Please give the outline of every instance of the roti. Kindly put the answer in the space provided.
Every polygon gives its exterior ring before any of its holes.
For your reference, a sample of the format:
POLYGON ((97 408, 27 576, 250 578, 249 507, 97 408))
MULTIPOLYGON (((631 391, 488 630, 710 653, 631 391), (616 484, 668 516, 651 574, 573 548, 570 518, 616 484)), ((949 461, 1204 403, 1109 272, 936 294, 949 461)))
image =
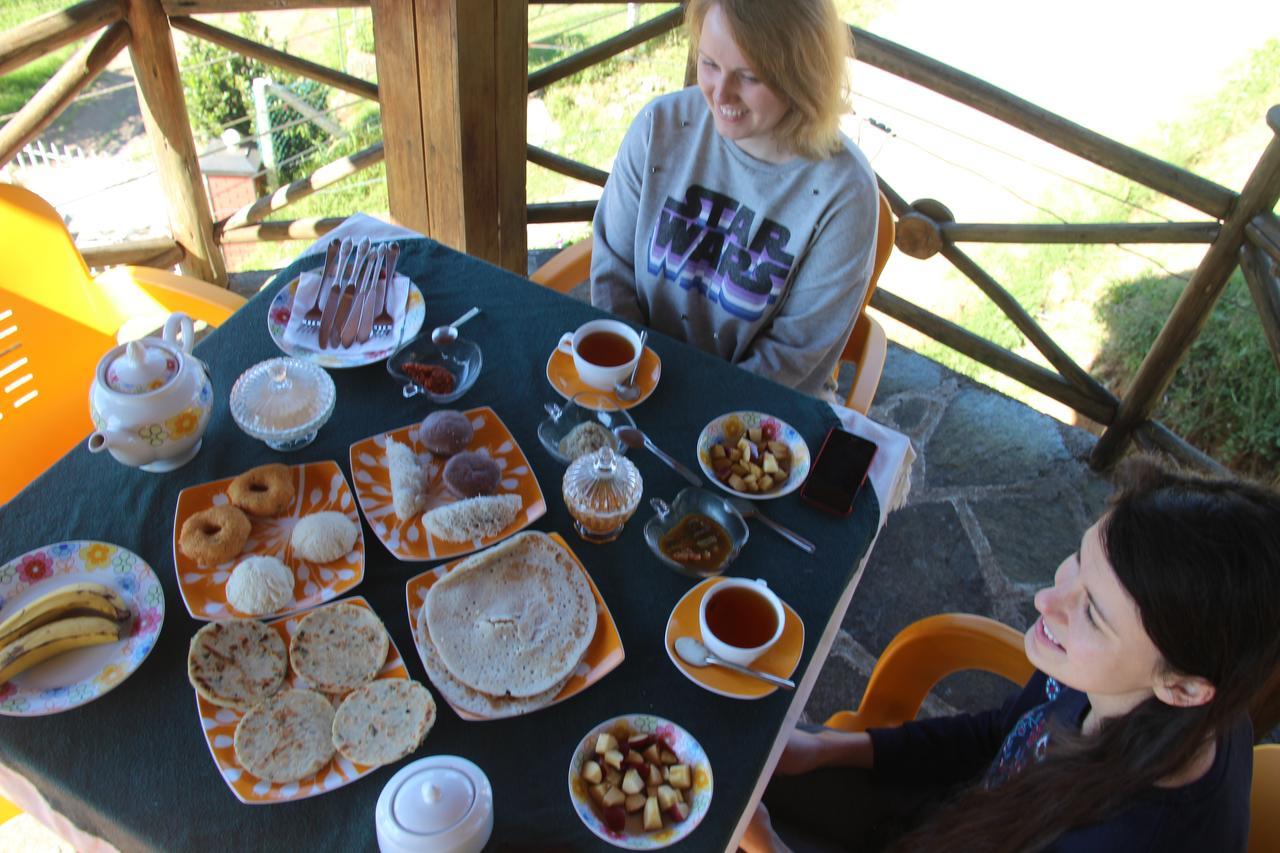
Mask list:
POLYGON ((189 646, 188 665, 189 681, 200 696, 217 705, 246 712, 281 689, 287 669, 287 651, 284 641, 275 630, 256 620, 232 620, 207 624, 194 635, 189 646))
POLYGON ((588 579, 572 558, 545 533, 525 532, 465 560, 432 586, 425 601, 426 622, 441 660, 452 675, 468 687, 491 696, 525 698, 545 693, 568 678, 585 653, 596 630, 596 605, 588 579))
POLYGON ((316 690, 326 693, 344 693, 371 681, 382 668, 388 652, 389 642, 385 627, 371 610, 348 603, 339 603, 313 611, 301 620, 289 646, 290 663, 295 674, 316 690))
POLYGON ((428 677, 453 708, 491 719, 511 717, 531 712, 547 706, 557 697, 572 674, 543 693, 521 698, 493 696, 473 689, 454 677, 441 660, 425 619, 419 610, 419 631, 421 655, 428 677))
POLYGON ((434 724, 436 715, 435 701, 426 687, 410 679, 388 678, 374 681, 352 691, 337 709, 332 726, 332 742, 344 757, 357 764, 378 765, 389 763, 413 752, 423 740, 434 724))
POLYGON ((245 770, 262 780, 274 783, 288 783, 313 775, 328 763, 334 752, 332 733, 334 714, 333 706, 323 694, 309 690, 286 690, 268 699, 245 715, 235 729, 233 744, 237 759, 245 770))

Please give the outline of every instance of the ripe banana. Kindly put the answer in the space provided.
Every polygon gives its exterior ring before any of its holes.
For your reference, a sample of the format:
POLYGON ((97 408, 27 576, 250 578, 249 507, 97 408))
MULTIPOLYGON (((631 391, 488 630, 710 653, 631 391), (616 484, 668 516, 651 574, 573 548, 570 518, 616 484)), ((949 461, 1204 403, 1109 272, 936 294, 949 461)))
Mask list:
POLYGON ((98 616, 72 616, 39 627, 0 648, 0 685, 33 666, 59 654, 82 647, 115 642, 120 639, 126 625, 98 616))
POLYGON ((129 618, 130 611, 123 597, 112 587, 92 582, 79 582, 57 588, 27 604, 0 623, 0 649, 34 629, 71 616, 98 616, 121 623, 129 618))

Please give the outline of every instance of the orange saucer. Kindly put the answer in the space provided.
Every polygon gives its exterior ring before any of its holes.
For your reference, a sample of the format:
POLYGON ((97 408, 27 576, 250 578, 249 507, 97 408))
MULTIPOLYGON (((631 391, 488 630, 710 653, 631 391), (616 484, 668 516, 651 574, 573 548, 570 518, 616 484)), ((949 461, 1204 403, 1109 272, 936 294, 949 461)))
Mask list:
MULTIPOLYGON (((678 670, 688 678, 711 692, 731 698, 758 699, 775 692, 778 688, 767 683, 718 666, 695 667, 680 659, 674 649, 676 639, 685 635, 701 640, 699 616, 701 602, 710 588, 726 579, 722 576, 703 580, 682 597, 673 610, 665 630, 665 646, 668 655, 678 670)), ((783 601, 786 619, 782 635, 772 648, 751 664, 751 668, 789 679, 798 665, 804 646, 804 625, 797 613, 783 601)))
POLYGON ((629 409, 645 401, 657 386, 661 372, 661 361, 656 352, 646 346, 642 354, 636 376, 636 383, 640 390, 640 396, 632 402, 621 401, 612 391, 602 391, 584 383, 579 377, 571 355, 557 348, 552 352, 546 367, 547 379, 554 389, 568 400, 581 393, 577 401, 580 405, 594 410, 609 409, 629 409))

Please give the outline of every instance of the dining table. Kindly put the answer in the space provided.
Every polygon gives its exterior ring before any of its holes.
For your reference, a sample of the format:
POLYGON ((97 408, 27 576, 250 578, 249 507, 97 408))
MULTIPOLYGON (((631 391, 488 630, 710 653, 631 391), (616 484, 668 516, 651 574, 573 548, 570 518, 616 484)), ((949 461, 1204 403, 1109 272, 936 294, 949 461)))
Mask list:
MULTIPOLYGON (((756 521, 728 576, 762 579, 804 622, 803 650, 793 676, 799 687, 748 701, 714 694, 684 676, 669 658, 663 634, 674 605, 697 582, 664 566, 646 544, 642 530, 652 497, 670 501, 686 482, 642 448, 628 453, 643 478, 643 502, 618 539, 597 545, 578 538, 560 492, 565 468, 540 445, 536 433, 547 404, 563 400, 547 379, 547 363, 562 334, 602 315, 592 307, 423 237, 401 240, 399 270, 418 286, 425 300, 424 334, 475 306, 481 311, 460 331, 484 353, 480 376, 462 398, 445 407, 405 396, 383 362, 330 371, 338 395, 334 412, 312 443, 296 452, 277 452, 236 427, 227 396, 242 371, 280 354, 268 331, 270 305, 280 289, 324 261, 316 252, 299 257, 193 350, 207 365, 216 398, 202 446, 190 463, 168 473, 148 473, 79 446, 0 508, 0 565, 31 549, 67 540, 99 540, 127 548, 153 567, 164 593, 164 623, 149 657, 121 684, 85 705, 43 716, 6 716, 0 688, 0 793, 49 822, 82 850, 376 849, 374 809, 383 785, 407 762, 437 753, 465 757, 483 769, 493 787, 494 825, 489 850, 612 849, 588 830, 571 805, 565 777, 582 737, 600 722, 627 713, 651 714, 676 722, 701 743, 714 775, 713 795, 702 822, 673 850, 732 850, 736 847, 849 607, 892 496, 863 487, 849 516, 825 514, 803 503, 796 492, 759 503, 760 510, 815 543, 810 556, 756 521), (189 615, 179 591, 174 552, 175 507, 180 491, 267 463, 336 462, 350 484, 352 443, 418 421, 434 409, 491 406, 524 452, 545 496, 546 511, 530 529, 561 534, 590 576, 616 622, 625 657, 617 668, 567 701, 523 715, 488 722, 463 720, 438 696, 434 728, 412 755, 322 795, 291 802, 247 806, 236 799, 211 757, 187 671, 188 643, 204 622, 189 615)), ((696 471, 698 434, 718 415, 738 410, 764 411, 793 426, 813 452, 840 419, 832 405, 752 374, 655 331, 647 342, 661 360, 661 376, 651 395, 629 412, 653 442, 696 471)), ((381 619, 413 679, 431 686, 414 647, 405 583, 434 563, 403 562, 380 543, 364 517, 364 578, 349 594, 362 595, 381 619)), ((904 439, 881 464, 897 474, 910 462, 904 439)))

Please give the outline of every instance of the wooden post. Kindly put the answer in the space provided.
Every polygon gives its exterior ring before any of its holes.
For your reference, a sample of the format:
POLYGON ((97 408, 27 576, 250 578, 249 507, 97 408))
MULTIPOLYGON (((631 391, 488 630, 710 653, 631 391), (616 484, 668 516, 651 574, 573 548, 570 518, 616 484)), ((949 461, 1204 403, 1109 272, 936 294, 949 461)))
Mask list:
POLYGON ((192 276, 226 287, 228 283, 223 259, 214 237, 212 213, 201 174, 186 107, 169 23, 160 0, 123 0, 124 17, 132 32, 130 51, 144 124, 152 145, 158 173, 167 199, 170 224, 174 237, 187 253, 181 264, 183 271, 192 276))
POLYGON ((1191 345, 1202 329, 1237 263, 1237 254, 1244 240, 1246 227, 1259 212, 1271 210, 1280 196, 1280 106, 1273 106, 1266 116, 1274 135, 1223 223, 1218 238, 1213 242, 1183 291, 1170 316, 1139 368, 1129 389, 1121 402, 1116 418, 1102 435, 1091 454, 1090 465, 1096 469, 1108 469, 1118 461, 1133 431, 1147 419, 1168 386, 1191 345))
POLYGON ((524 275, 526 268, 525 178, 527 91, 527 3, 496 0, 373 0, 390 206, 394 219, 458 249, 524 275))

